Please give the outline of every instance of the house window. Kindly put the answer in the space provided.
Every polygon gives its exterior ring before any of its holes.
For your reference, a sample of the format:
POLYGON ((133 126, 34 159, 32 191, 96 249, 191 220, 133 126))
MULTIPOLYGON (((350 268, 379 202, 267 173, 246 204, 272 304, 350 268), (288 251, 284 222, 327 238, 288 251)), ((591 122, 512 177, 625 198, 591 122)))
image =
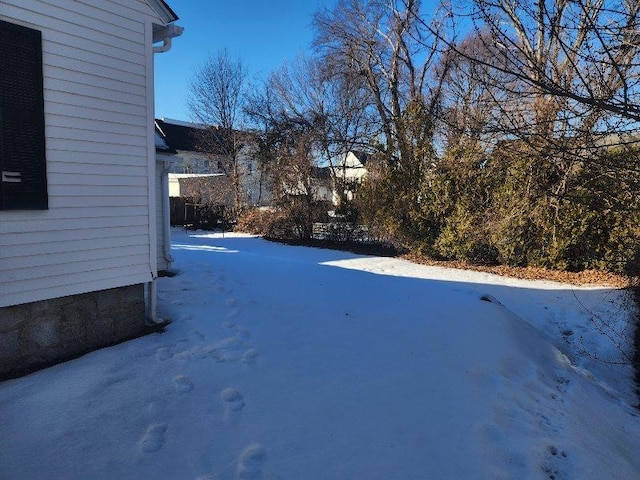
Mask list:
POLYGON ((0 210, 42 210, 48 208, 45 149, 43 84, 42 67, 42 32, 0 20, 0 210))

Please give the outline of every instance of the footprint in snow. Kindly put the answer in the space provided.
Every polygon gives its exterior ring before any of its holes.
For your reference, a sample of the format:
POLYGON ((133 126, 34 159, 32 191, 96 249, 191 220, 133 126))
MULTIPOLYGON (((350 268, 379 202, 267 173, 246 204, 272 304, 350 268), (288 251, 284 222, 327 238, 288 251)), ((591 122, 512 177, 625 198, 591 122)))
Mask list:
POLYGON ((555 378, 556 385, 556 389, 560 392, 563 393, 567 393, 570 380, 567 378, 560 376, 559 376, 555 378))
POLYGON ((567 458, 568 456, 566 452, 564 451, 559 450, 558 448, 553 445, 549 445, 548 448, 549 453, 553 456, 556 457, 558 456, 562 458, 567 458))
POLYGON ((249 330, 247 328, 243 327, 237 327, 236 330, 237 334, 240 338, 244 340, 248 340, 251 339, 251 334, 249 330))
POLYGON ((237 478, 242 479, 259 479, 262 475, 262 469, 266 459, 266 449, 262 446, 258 444, 254 444, 247 447, 241 454, 238 461, 238 465, 236 471, 237 478))
POLYGON ((176 392, 181 393, 187 393, 193 391, 194 385, 190 378, 184 375, 180 375, 175 377, 174 377, 173 381, 176 392))
POLYGON ((225 388, 221 393, 221 397, 225 404, 226 408, 232 411, 239 411, 245 406, 244 397, 241 392, 233 388, 225 388))
POLYGON ((218 363, 224 363, 232 359, 231 357, 227 355, 222 351, 218 349, 213 349, 206 353, 218 363))
POLYGON ((227 388, 221 392, 221 397, 223 402, 224 422, 228 425, 237 425, 241 419, 241 411, 245 406, 245 402, 243 394, 237 390, 232 388, 227 388))
POLYGON ((167 430, 167 424, 154 424, 149 426, 143 437, 139 442, 140 447, 142 452, 147 453, 154 453, 161 449, 165 441, 165 434, 167 430))
POLYGON ((246 351, 245 351, 242 357, 241 361, 246 364, 251 364, 255 363, 256 360, 259 355, 259 352, 255 349, 250 349, 246 351))
POLYGON ((547 445, 547 451, 550 455, 547 461, 541 468, 549 480, 561 480, 567 478, 565 470, 567 466, 566 461, 568 457, 566 451, 558 449, 555 445, 547 445))

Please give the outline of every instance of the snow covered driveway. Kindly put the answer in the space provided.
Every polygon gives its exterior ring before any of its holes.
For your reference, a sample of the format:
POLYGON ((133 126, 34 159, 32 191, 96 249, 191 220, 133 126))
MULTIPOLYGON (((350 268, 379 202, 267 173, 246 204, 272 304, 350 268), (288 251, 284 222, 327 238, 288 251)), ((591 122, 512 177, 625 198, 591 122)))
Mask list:
POLYGON ((573 355, 561 334, 581 337, 584 345, 607 348, 588 326, 594 313, 623 322, 621 294, 604 289, 577 289, 555 283, 518 281, 485 274, 414 265, 403 260, 359 256, 343 252, 284 246, 243 235, 191 235, 175 230, 173 250, 179 275, 159 280, 160 314, 174 321, 165 332, 106 349, 29 376, 0 384, 0 479, 371 479, 640 479, 640 416, 628 405, 633 399, 629 369, 612 369, 573 355))

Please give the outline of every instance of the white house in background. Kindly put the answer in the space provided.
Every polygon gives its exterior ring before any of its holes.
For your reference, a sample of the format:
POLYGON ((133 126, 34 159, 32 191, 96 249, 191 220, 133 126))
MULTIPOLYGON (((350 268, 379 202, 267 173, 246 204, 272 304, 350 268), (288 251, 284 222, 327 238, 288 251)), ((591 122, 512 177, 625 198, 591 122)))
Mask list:
MULTIPOLYGON (((352 200, 358 185, 361 184, 368 174, 367 165, 370 156, 364 152, 356 151, 350 151, 337 162, 332 168, 334 176, 338 183, 344 185, 347 200, 352 200)), ((334 192, 334 203, 337 204, 339 200, 339 196, 338 192, 334 192)))
POLYGON ((155 283, 158 267, 158 198, 153 116, 153 54, 169 50, 172 39, 183 31, 173 23, 178 17, 163 0, 1 0, 0 13, 0 378, 16 375, 148 332, 147 323, 155 321, 155 283))
MULTIPOLYGON (((213 148, 203 148, 203 132, 209 128, 209 133, 215 132, 214 127, 207 127, 203 125, 171 119, 164 118, 155 120, 156 127, 169 147, 175 150, 177 156, 170 166, 169 177, 169 191, 171 197, 183 197, 184 193, 180 187, 180 180, 211 178, 216 184, 222 184, 223 180, 220 176, 226 176, 226 181, 230 182, 230 172, 229 155, 222 152, 217 153, 209 151, 213 148)), ((271 200, 272 196, 267 183, 261 173, 258 163, 255 157, 255 146, 250 142, 246 142, 240 149, 238 156, 239 180, 242 193, 248 204, 252 206, 260 206, 268 204, 271 200)))
POLYGON ((156 129, 162 134, 165 141, 176 153, 177 157, 171 166, 170 173, 189 174, 202 174, 223 173, 224 169, 221 159, 211 159, 203 150, 200 139, 200 133, 206 128, 205 126, 173 119, 161 118, 163 119, 155 119, 156 129))
POLYGON ((307 197, 316 202, 331 202, 334 196, 333 189, 333 184, 331 176, 331 171, 329 167, 306 166, 302 169, 291 168, 281 179, 281 183, 282 192, 288 196, 293 197, 307 197))
POLYGON ((189 195, 185 190, 184 179, 206 179, 216 177, 223 177, 225 174, 183 174, 171 173, 168 175, 169 189, 169 198, 184 197, 189 195))
POLYGON ((332 202, 334 197, 333 190, 333 183, 331 175, 331 171, 329 167, 312 167, 312 174, 311 184, 312 192, 312 196, 315 201, 332 202))

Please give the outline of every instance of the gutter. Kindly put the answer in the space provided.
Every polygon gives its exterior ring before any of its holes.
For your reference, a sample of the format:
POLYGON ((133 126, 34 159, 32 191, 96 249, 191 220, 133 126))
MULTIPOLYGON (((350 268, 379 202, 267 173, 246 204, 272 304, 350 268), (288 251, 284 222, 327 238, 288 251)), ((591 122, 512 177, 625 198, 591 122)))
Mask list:
POLYGON ((153 47, 153 53, 161 53, 166 52, 170 50, 172 45, 172 39, 180 36, 184 33, 184 28, 174 24, 170 24, 162 28, 153 32, 153 43, 163 42, 162 45, 153 47))

